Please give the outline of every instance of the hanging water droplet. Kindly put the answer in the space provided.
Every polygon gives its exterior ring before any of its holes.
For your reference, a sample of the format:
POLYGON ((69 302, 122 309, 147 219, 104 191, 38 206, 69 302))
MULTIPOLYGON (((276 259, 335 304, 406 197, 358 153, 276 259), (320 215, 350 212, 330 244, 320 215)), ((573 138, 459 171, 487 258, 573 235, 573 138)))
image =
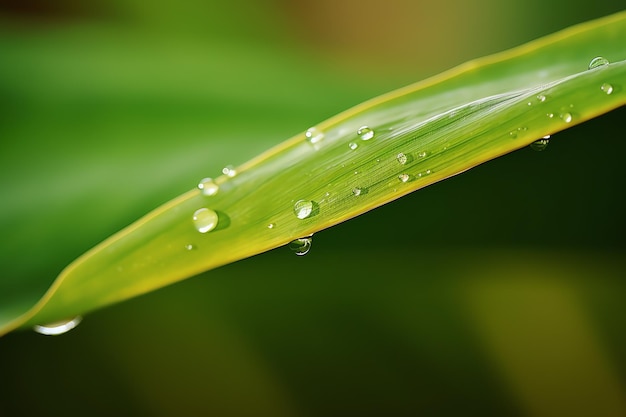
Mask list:
POLYGON ((212 230, 217 226, 218 222, 218 216, 216 212, 210 209, 206 208, 200 208, 194 212, 193 217, 193 222, 196 229, 201 233, 206 233, 212 230))
POLYGON ((566 123, 570 123, 572 120, 572 116, 570 113, 566 112, 561 114, 560 113, 560 118, 566 123))
POLYGON ((293 211, 298 219, 305 219, 315 214, 315 210, 316 206, 315 202, 308 200, 298 200, 294 205, 293 211))
POLYGON ((588 67, 589 70, 607 65, 609 64, 609 62, 606 58, 599 56, 592 59, 589 64, 588 67))
POLYGON ((363 189, 359 187, 355 187, 352 191, 352 193, 354 196, 358 196, 362 194, 363 190, 363 189))
POLYGON ((196 246, 192 244, 187 244, 186 243, 185 248, 187 251, 191 251, 196 249, 196 246))
POLYGON ((530 144, 530 148, 535 151, 542 151, 546 149, 549 143, 550 134, 540 139, 530 144))
POLYGON ((353 142, 350 142, 352 143, 348 143, 350 144, 348 145, 351 150, 356 150, 358 148, 358 144, 353 142))
POLYGON ((544 102, 546 100, 546 96, 542 94, 538 94, 536 97, 537 101, 542 102, 544 102))
POLYGON ((289 247, 296 255, 301 256, 306 255, 310 251, 312 244, 312 235, 307 237, 299 238, 294 240, 289 243, 289 247))
POLYGON ((375 134, 374 130, 370 128, 367 126, 362 126, 357 130, 357 134, 362 140, 366 141, 369 140, 373 138, 375 134))
POLYGON ((398 177, 399 180, 404 183, 408 182, 410 178, 410 176, 409 174, 403 173, 404 174, 400 174, 398 177))
POLYGON ((305 137, 308 142, 312 144, 314 144, 318 143, 323 140, 324 136, 323 132, 315 127, 313 127, 308 129, 305 133, 305 137))
POLYGON ((405 165, 408 161, 408 157, 403 153, 399 153, 396 157, 397 161, 402 165, 405 165))
POLYGON ((204 195, 209 196, 215 195, 219 190, 219 186, 214 182, 212 178, 203 178, 199 183, 197 187, 201 190, 204 195))
POLYGON ((222 173, 227 176, 233 178, 231 177, 235 177, 237 173, 236 169, 232 165, 228 165, 222 169, 222 173))
POLYGON ((36 325, 32 328, 36 332, 45 335, 58 335, 63 334, 75 328, 82 320, 82 316, 78 316, 70 320, 56 322, 44 325, 36 325))
POLYGON ((603 83, 601 87, 601 89, 604 93, 608 95, 612 94, 613 90, 613 86, 611 84, 607 83, 603 83))

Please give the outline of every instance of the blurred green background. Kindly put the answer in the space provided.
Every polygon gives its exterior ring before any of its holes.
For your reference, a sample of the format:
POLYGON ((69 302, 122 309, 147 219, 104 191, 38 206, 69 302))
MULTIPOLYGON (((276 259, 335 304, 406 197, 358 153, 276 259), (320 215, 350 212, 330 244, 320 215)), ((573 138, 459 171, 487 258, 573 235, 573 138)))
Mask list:
MULTIPOLYGON (((299 258, 283 247, 88 315, 77 329, 56 338, 23 331, 0 338, 0 415, 119 415, 314 416, 377 415, 622 416, 626 414, 626 241, 623 157, 626 152, 623 108, 554 136, 546 152, 520 150, 316 235, 311 253, 299 258)), ((86 250, 160 204, 194 187, 201 177, 217 175, 225 164, 238 164, 318 122, 364 100, 429 76, 476 57, 500 51, 578 23, 620 10, 613 0, 586 2, 542 2, 366 0, 299 2, 284 0, 222 2, 193 0, 174 2, 133 0, 95 1, 0 1, 0 210, 2 277, 15 276, 41 294, 64 266, 86 250)), ((0 300, 20 295, 0 278, 0 300)))

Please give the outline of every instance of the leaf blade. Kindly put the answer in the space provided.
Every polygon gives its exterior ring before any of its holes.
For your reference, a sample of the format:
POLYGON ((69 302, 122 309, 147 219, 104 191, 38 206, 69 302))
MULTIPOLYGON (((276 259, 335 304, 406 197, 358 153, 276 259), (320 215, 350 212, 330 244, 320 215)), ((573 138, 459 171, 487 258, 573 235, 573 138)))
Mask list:
POLYGON ((18 327, 58 320, 129 298, 224 264, 263 252, 344 221, 421 188, 464 171, 488 160, 528 145, 534 140, 602 114, 625 104, 626 64, 622 45, 626 35, 626 14, 622 13, 602 20, 581 25, 502 54, 474 61, 436 77, 369 101, 317 125, 325 138, 312 144, 301 134, 239 167, 236 177, 222 176, 216 179, 221 189, 215 196, 206 197, 195 189, 159 208, 83 255, 64 270, 43 298, 26 314, 5 320, 0 333, 18 327), (220 217, 217 230, 201 235, 193 228, 192 213, 205 206, 217 211, 220 217), (317 213, 301 220, 293 214, 293 205, 299 200, 315 201, 317 213), (600 51, 614 63, 588 72, 585 64, 600 51), (375 131, 371 140, 361 140, 356 132, 365 124, 375 131), (611 84, 615 89, 609 94, 601 90, 602 84, 611 84), (398 154, 407 156, 407 162, 399 163, 398 154))

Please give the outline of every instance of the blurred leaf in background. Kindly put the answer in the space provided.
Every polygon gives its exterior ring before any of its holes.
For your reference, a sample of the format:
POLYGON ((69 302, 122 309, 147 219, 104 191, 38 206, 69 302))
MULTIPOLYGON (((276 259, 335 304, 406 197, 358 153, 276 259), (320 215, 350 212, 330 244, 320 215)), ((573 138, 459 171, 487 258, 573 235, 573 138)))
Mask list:
MULTIPOLYGON (((377 414, 624 415, 626 379, 624 220, 622 109, 557 135, 543 154, 523 149, 317 235, 314 248, 306 258, 296 258, 287 249, 272 251, 88 316, 77 329, 58 339, 29 333, 14 333, 0 339, 0 415, 212 414, 217 415, 372 415, 377 414)), ((348 1, 337 4, 329 1, 143 2, 139 0, 99 2, 29 0, 2 2, 0 16, 0 137, 2 272, 38 286, 43 275, 51 280, 75 257, 153 208, 195 185, 199 178, 216 174, 226 163, 238 164, 313 124, 366 99, 431 75, 471 58, 503 50, 576 23, 620 11, 615 2, 603 0, 588 4, 559 1, 548 8, 543 2, 473 2, 348 1)), ((3 298, 12 291, 0 283, 3 298)))

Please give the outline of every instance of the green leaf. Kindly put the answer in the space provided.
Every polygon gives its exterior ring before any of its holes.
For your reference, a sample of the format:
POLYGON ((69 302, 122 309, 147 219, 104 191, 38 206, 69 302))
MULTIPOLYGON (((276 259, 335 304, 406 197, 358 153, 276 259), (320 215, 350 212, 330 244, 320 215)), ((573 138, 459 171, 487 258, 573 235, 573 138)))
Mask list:
POLYGON ((626 12, 580 25, 503 53, 471 62, 435 77, 364 103, 319 124, 230 172, 214 179, 218 192, 206 194, 197 188, 160 207, 81 256, 63 271, 41 299, 33 306, 33 292, 19 288, 20 283, 8 280, 4 284, 17 294, 11 302, 0 305, 0 332, 71 318, 89 311, 142 294, 219 266, 269 250, 342 222, 419 189, 467 170, 477 165, 530 144, 537 140, 593 118, 625 104, 626 66, 626 12), (595 57, 603 57, 607 62, 595 60, 603 65, 588 69, 595 57))

